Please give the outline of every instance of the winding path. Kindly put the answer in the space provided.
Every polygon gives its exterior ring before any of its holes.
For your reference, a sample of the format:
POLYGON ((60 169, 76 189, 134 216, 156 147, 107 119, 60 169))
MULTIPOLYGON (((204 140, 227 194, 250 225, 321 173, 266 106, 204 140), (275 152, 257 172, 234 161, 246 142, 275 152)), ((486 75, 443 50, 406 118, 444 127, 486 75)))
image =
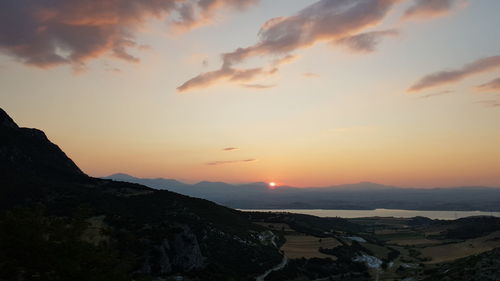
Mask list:
POLYGON ((263 274, 257 277, 256 276, 256 281, 265 281, 265 279, 271 272, 280 270, 284 268, 287 265, 288 261, 287 257, 285 256, 283 256, 283 259, 281 263, 272 268, 268 270, 263 274))

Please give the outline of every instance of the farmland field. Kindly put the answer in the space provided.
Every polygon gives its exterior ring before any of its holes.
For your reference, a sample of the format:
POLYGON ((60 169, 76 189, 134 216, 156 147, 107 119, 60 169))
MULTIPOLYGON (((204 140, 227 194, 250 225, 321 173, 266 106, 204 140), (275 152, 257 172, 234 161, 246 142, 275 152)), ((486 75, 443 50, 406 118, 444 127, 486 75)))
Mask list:
POLYGON ((420 250, 423 257, 432 259, 427 263, 437 263, 450 261, 465 257, 482 253, 493 249, 500 246, 500 232, 496 232, 485 236, 473 239, 470 239, 463 242, 443 245, 437 246, 427 247, 420 250))
POLYGON ((312 236, 306 235, 287 235, 285 244, 283 245, 281 249, 288 258, 315 258, 313 257, 322 258, 329 258, 336 259, 333 256, 324 254, 319 252, 319 247, 328 248, 334 248, 341 245, 339 241, 334 238, 320 238, 312 236))

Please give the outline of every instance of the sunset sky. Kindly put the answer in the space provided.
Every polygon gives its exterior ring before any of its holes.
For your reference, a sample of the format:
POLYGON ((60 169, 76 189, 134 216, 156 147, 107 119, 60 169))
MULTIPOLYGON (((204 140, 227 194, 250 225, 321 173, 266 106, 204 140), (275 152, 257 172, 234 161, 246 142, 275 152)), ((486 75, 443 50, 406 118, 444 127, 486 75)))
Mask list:
POLYGON ((323 186, 364 181, 409 187, 479 185, 500 186, 500 1, 486 0, 137 0, 17 0, 0 2, 0 105, 21 126, 43 129, 87 174, 98 177, 120 172, 140 177, 166 177, 188 182, 205 180, 237 183, 263 181, 296 186, 323 186))

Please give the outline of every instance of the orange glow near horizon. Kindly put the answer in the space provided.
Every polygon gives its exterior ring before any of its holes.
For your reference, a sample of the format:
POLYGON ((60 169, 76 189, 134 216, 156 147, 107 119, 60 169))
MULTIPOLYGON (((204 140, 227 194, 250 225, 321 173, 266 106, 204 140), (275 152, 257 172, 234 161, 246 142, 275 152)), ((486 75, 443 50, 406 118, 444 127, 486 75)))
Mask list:
MULTIPOLYGON (((0 52, 0 105, 19 126, 40 129, 56 144, 89 176, 100 177, 123 173, 142 178, 168 178, 191 184, 204 181, 238 184, 260 182, 264 188, 280 190, 285 186, 302 187, 318 187, 367 182, 404 187, 426 188, 460 186, 500 186, 500 96, 483 90, 497 89, 495 81, 500 78, 500 36, 488 36, 500 23, 496 11, 500 10, 500 1, 475 1, 438 19, 436 15, 421 14, 419 20, 397 21, 408 7, 408 1, 385 1, 393 4, 382 19, 378 9, 373 10, 378 17, 365 17, 380 30, 399 30, 405 36, 391 36, 355 55, 347 44, 366 37, 354 37, 373 30, 371 25, 353 26, 352 17, 337 15, 334 9, 326 11, 343 25, 359 29, 338 32, 335 26, 322 26, 323 10, 307 9, 314 1, 286 1, 286 7, 273 1, 241 1, 255 4, 252 9, 245 10, 245 22, 238 16, 214 17, 225 14, 212 10, 202 23, 215 22, 200 30, 177 36, 164 36, 166 22, 158 17, 175 11, 170 8, 151 13, 149 4, 139 5, 130 11, 119 11, 120 21, 106 15, 115 13, 115 7, 105 6, 111 10, 82 10, 79 4, 49 8, 58 15, 48 18, 42 4, 35 7, 42 18, 36 20, 42 29, 50 20, 49 32, 20 34, 33 37, 30 42, 55 42, 48 52, 44 44, 34 45, 26 52, 17 49, 15 44, 0 52), (68 25, 68 19, 77 24, 102 30, 102 40, 96 43, 93 36, 70 36, 51 23, 68 25), (314 21, 314 29, 304 24, 292 29, 279 26, 295 27, 294 18, 304 10, 311 14, 305 17, 314 21), (293 35, 292 31, 305 36, 309 41, 293 45, 281 40, 293 35), (51 70, 24 66, 18 62, 40 61, 40 67, 55 62, 51 70), (342 37, 353 35, 350 40, 333 40, 318 37, 319 31, 342 37), (452 71, 455 81, 444 74, 434 83, 424 83, 444 70, 452 71), (231 54, 232 69, 224 69, 220 54, 231 54), (191 80, 190 93, 178 94, 177 88, 191 80), (87 64, 76 76, 69 62, 87 64), (259 30, 263 27, 268 32, 261 49, 259 30), (81 56, 62 62, 55 58, 72 54, 81 56), (79 45, 83 39, 89 48, 67 48, 79 45), (290 52, 276 53, 273 46, 285 50, 285 44, 290 52), (57 42, 57 38, 70 40, 70 45, 57 42), (75 7, 66 18, 66 7, 75 7), (130 57, 121 49, 131 49, 130 57), (124 36, 121 27, 131 32, 124 36), (269 19, 284 20, 279 24, 269 19), (457 51, 449 52, 450 45, 457 51)), ((371 35, 383 36, 392 34, 375 32, 371 35)), ((11 1, 22 7, 24 1, 11 1)), ((212 1, 218 3, 232 3, 237 1, 212 1)), ((97 1, 85 1, 85 7, 97 1)), ((335 1, 322 1, 335 6, 335 1)))

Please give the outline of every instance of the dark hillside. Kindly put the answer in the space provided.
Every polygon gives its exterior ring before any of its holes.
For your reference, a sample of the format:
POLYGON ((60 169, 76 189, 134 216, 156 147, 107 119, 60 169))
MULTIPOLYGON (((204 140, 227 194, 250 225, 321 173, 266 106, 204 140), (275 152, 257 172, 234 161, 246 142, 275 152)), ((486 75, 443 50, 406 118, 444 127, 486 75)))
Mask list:
POLYGON ((87 177, 76 165, 72 160, 68 158, 62 150, 56 145, 50 142, 44 133, 40 130, 27 128, 20 128, 0 107, 0 175, 2 179, 9 178, 15 179, 24 178, 50 178, 51 180, 62 179, 70 179, 74 180, 87 177))
POLYGON ((250 222, 245 214, 202 199, 197 199, 167 191, 160 191, 136 184, 92 178, 87 176, 54 144, 49 141, 43 132, 33 129, 19 128, 4 111, 0 112, 0 280, 154 280, 179 275, 195 280, 250 280, 281 261, 281 255, 266 235, 262 235, 265 229, 250 222))

